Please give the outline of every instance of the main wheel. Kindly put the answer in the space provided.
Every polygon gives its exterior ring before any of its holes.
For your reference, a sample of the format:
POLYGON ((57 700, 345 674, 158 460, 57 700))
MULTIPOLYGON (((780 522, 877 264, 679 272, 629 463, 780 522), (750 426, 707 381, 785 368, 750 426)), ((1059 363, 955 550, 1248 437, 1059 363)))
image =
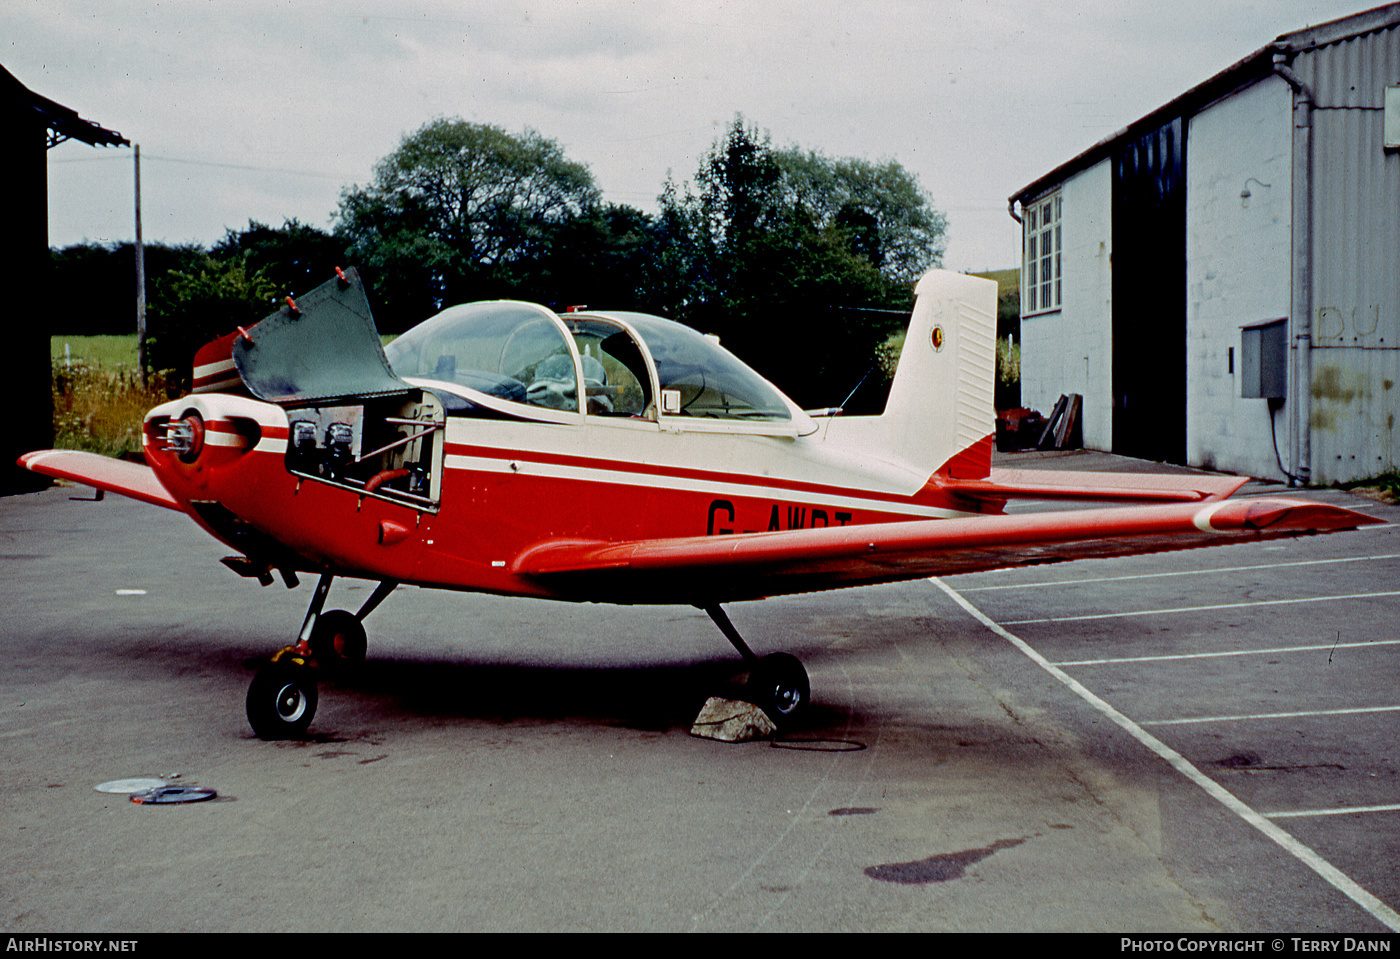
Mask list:
POLYGON ((797 658, 788 653, 774 653, 763 658, 753 668, 747 685, 754 703, 764 710, 779 728, 789 725, 810 703, 810 683, 805 669, 797 658))
POLYGON ((314 671, 308 666, 275 661, 263 667, 256 673, 247 693, 246 704, 247 718, 256 735, 263 740, 275 740, 299 737, 305 734, 314 716, 319 698, 314 671))
POLYGON ((358 669, 365 661, 367 650, 366 633, 362 623, 355 615, 345 610, 334 610, 319 615, 311 637, 311 648, 318 665, 332 673, 343 673, 358 669))

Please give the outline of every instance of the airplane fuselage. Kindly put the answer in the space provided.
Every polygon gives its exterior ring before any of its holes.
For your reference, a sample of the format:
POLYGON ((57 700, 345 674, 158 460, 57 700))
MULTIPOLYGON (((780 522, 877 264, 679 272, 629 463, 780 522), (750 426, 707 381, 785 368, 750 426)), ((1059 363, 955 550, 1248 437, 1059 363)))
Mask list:
POLYGON ((437 497, 433 503, 406 502, 291 471, 288 454, 289 414, 277 405, 215 392, 189 397, 154 409, 147 420, 146 455, 162 482, 202 527, 237 549, 248 548, 247 528, 271 541, 295 555, 305 569, 327 568, 367 578, 514 595, 555 595, 548 587, 511 569, 522 551, 545 543, 571 541, 611 542, 645 538, 725 535, 968 515, 917 471, 831 443, 822 430, 799 437, 666 430, 653 421, 578 415, 568 422, 446 417, 437 497), (197 414, 208 440, 191 463, 166 448, 162 424, 197 414))

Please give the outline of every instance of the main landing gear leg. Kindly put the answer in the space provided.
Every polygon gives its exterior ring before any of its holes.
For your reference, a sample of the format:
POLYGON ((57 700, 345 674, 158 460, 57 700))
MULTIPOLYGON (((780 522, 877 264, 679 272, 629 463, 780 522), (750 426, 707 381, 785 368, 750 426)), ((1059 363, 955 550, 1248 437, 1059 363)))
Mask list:
POLYGON ((750 677, 747 684, 754 703, 764 710, 779 728, 790 724, 810 703, 810 683, 805 669, 797 658, 787 653, 776 653, 760 658, 749 648, 718 603, 701 607, 741 655, 750 668, 750 677))
POLYGON ((246 701, 247 717, 255 733, 262 739, 283 739, 303 736, 313 719, 318 701, 317 669, 343 674, 361 665, 365 659, 367 644, 362 620, 380 604, 399 584, 395 581, 382 581, 358 612, 353 614, 345 610, 322 611, 335 575, 328 572, 320 576, 296 642, 277 652, 256 674, 249 688, 246 701))

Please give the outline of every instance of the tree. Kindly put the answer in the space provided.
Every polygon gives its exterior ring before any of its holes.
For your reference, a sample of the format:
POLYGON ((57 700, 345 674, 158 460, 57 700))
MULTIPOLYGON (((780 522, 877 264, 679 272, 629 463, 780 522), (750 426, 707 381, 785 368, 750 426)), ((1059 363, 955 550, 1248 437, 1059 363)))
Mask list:
MULTIPOLYGON (((46 320, 51 332, 78 335, 134 333, 136 328, 136 282, 134 246, 128 242, 108 244, 86 243, 50 250, 51 315, 46 320)), ((200 247, 193 245, 172 246, 149 242, 145 247, 148 299, 155 299, 170 272, 196 268, 205 255, 200 247)))
MULTIPOLYGON (((739 118, 702 159, 691 190, 667 183, 654 236, 654 256, 673 270, 671 287, 652 286, 649 291, 668 300, 676 317, 713 334, 804 405, 837 406, 877 363, 875 352, 902 319, 911 301, 912 281, 940 258, 944 224, 913 177, 892 161, 879 165, 857 160, 834 161, 814 152, 773 150, 768 137, 739 118)), ((877 396, 868 403, 877 410, 884 401, 877 396)))
POLYGON ((637 309, 640 290, 644 287, 648 264, 649 241, 654 227, 652 218, 640 211, 626 205, 606 204, 565 220, 552 228, 549 242, 536 261, 530 285, 534 292, 532 298, 560 309, 573 305, 587 305, 596 308, 637 309))
POLYGON ((529 283, 533 267, 551 250, 559 225, 594 212, 600 195, 587 168, 566 158, 560 145, 529 129, 515 136, 499 127, 441 118, 404 138, 399 147, 376 166, 373 183, 344 191, 337 215, 337 230, 347 238, 352 256, 371 276, 379 304, 391 317, 389 326, 419 320, 446 303, 508 294, 529 283))
POLYGON ((835 229, 845 235, 847 246, 867 259, 893 282, 912 283, 942 260, 947 217, 936 210, 914 176, 892 159, 878 163, 856 158, 832 159, 819 153, 791 147, 775 154, 774 159, 781 172, 787 203, 807 209, 819 227, 835 229))
POLYGON ((276 229, 252 219, 244 230, 227 230, 223 239, 210 248, 210 256, 222 261, 230 261, 246 255, 245 266, 247 270, 263 274, 279 294, 296 296, 315 288, 333 277, 335 268, 349 265, 345 239, 299 222, 296 218, 285 220, 281 228, 276 229))
POLYGON ((189 387, 194 354, 201 346, 242 326, 251 325, 274 311, 277 289, 263 272, 249 268, 247 253, 224 260, 208 256, 194 269, 169 273, 157 296, 152 299, 148 313, 148 357, 153 368, 172 371, 177 384, 186 391, 189 387))
POLYGON ((780 192, 782 175, 766 134, 761 139, 756 129, 745 125, 742 117, 737 116, 724 141, 714 146, 704 160, 696 176, 699 192, 699 207, 707 239, 721 252, 739 255, 770 231, 787 225, 780 192))

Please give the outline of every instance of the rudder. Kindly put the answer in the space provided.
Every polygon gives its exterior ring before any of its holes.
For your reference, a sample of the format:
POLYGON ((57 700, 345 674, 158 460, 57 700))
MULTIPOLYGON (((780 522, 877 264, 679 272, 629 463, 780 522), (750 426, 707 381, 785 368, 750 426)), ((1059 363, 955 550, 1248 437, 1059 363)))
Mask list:
POLYGON ((998 288, 995 281, 937 269, 926 274, 915 287, 916 302, 882 419, 891 454, 912 466, 961 478, 988 476, 995 429, 994 393, 998 288))

